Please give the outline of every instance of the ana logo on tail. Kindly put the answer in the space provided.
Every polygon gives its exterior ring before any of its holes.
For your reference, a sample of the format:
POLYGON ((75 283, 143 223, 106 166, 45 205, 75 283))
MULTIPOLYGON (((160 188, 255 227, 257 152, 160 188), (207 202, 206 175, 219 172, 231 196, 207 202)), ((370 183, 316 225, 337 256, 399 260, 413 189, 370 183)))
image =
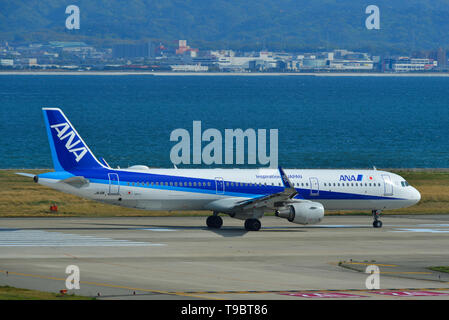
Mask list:
POLYGON ((76 162, 79 162, 84 156, 87 152, 87 148, 83 146, 76 148, 75 147, 81 142, 80 139, 74 142, 76 135, 73 130, 69 130, 70 128, 69 123, 62 123, 56 124, 51 126, 51 128, 56 130, 58 138, 62 141, 62 140, 67 139, 65 146, 67 150, 75 155, 76 162))

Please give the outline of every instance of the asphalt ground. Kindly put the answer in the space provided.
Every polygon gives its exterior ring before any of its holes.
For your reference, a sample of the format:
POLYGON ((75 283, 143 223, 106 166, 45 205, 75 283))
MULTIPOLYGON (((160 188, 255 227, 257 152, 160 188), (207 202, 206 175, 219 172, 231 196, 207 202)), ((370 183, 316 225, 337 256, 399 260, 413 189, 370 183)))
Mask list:
POLYGON ((449 266, 449 215, 383 216, 383 229, 374 229, 368 216, 326 216, 321 224, 310 226, 296 225, 275 217, 262 218, 262 229, 257 232, 246 232, 241 221, 226 216, 221 230, 210 230, 205 225, 205 217, 69 218, 0 218, 0 285, 54 292, 65 288, 67 266, 74 265, 80 269, 80 290, 68 290, 79 295, 96 296, 102 299, 343 299, 449 299, 449 274, 429 270, 428 266, 449 266), (377 265, 380 290, 367 289, 366 282, 370 274, 365 272, 369 265, 377 265))

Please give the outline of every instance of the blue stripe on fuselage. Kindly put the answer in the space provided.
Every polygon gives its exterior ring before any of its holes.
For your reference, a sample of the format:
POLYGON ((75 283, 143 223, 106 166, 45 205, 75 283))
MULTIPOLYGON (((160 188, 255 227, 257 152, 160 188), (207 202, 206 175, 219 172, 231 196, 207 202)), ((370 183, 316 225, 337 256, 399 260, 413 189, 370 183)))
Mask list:
MULTIPOLYGON (((109 185, 109 179, 108 174, 113 173, 118 174, 119 178, 119 185, 129 187, 147 188, 209 194, 217 194, 215 179, 206 179, 148 173, 138 172, 132 172, 102 168, 97 168, 79 171, 61 171, 51 172, 39 175, 39 177, 53 179, 65 179, 74 176, 82 176, 94 183, 104 184, 109 185), (174 186, 175 183, 192 183, 192 186, 174 186), (193 186, 194 182, 202 185, 193 186), (154 185, 157 183, 164 183, 164 185, 154 185), (149 181, 149 185, 145 184, 149 181), (169 185, 165 185, 166 181, 169 185)), ((326 191, 320 190, 318 195, 311 195, 309 188, 295 188, 298 192, 295 199, 318 200, 380 200, 384 199, 393 200, 405 200, 400 198, 388 197, 331 191, 326 191)), ((224 193, 219 193, 220 195, 250 198, 259 197, 283 191, 285 187, 268 185, 254 186, 251 182, 249 186, 237 186, 234 184, 242 182, 224 180, 224 193)))

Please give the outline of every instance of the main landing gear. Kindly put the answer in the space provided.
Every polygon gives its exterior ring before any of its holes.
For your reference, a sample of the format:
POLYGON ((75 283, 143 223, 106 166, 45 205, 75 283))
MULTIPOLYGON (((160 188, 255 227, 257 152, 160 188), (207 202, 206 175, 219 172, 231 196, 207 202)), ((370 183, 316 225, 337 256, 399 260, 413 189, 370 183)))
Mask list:
POLYGON ((256 231, 260 230, 261 226, 261 222, 257 219, 248 219, 246 220, 245 221, 245 229, 248 231, 256 231))
MULTIPOLYGON (((206 221, 208 228, 215 229, 219 229, 222 227, 223 223, 223 219, 219 216, 218 217, 218 212, 214 212, 213 215, 208 217, 206 221)), ((249 231, 259 231, 261 227, 261 222, 257 219, 246 219, 244 225, 246 230, 249 231)))
POLYGON ((373 227, 376 228, 381 228, 382 226, 382 221, 380 220, 379 219, 381 212, 381 210, 372 210, 372 214, 374 219, 373 223, 373 227))
POLYGON ((220 229, 223 223, 222 217, 218 216, 218 212, 214 212, 213 215, 208 217, 206 221, 208 227, 211 228, 216 229, 220 229))

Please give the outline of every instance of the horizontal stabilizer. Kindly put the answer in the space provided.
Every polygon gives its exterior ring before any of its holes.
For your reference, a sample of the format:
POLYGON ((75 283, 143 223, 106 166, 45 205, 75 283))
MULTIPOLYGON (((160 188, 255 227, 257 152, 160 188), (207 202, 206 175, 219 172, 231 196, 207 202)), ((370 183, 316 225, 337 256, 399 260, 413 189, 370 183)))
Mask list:
POLYGON ((89 180, 81 176, 74 176, 60 181, 58 182, 68 184, 70 185, 77 188, 86 187, 90 184, 89 180))
POLYGON ((34 178, 35 176, 34 174, 26 173, 16 172, 15 174, 27 177, 34 178))

